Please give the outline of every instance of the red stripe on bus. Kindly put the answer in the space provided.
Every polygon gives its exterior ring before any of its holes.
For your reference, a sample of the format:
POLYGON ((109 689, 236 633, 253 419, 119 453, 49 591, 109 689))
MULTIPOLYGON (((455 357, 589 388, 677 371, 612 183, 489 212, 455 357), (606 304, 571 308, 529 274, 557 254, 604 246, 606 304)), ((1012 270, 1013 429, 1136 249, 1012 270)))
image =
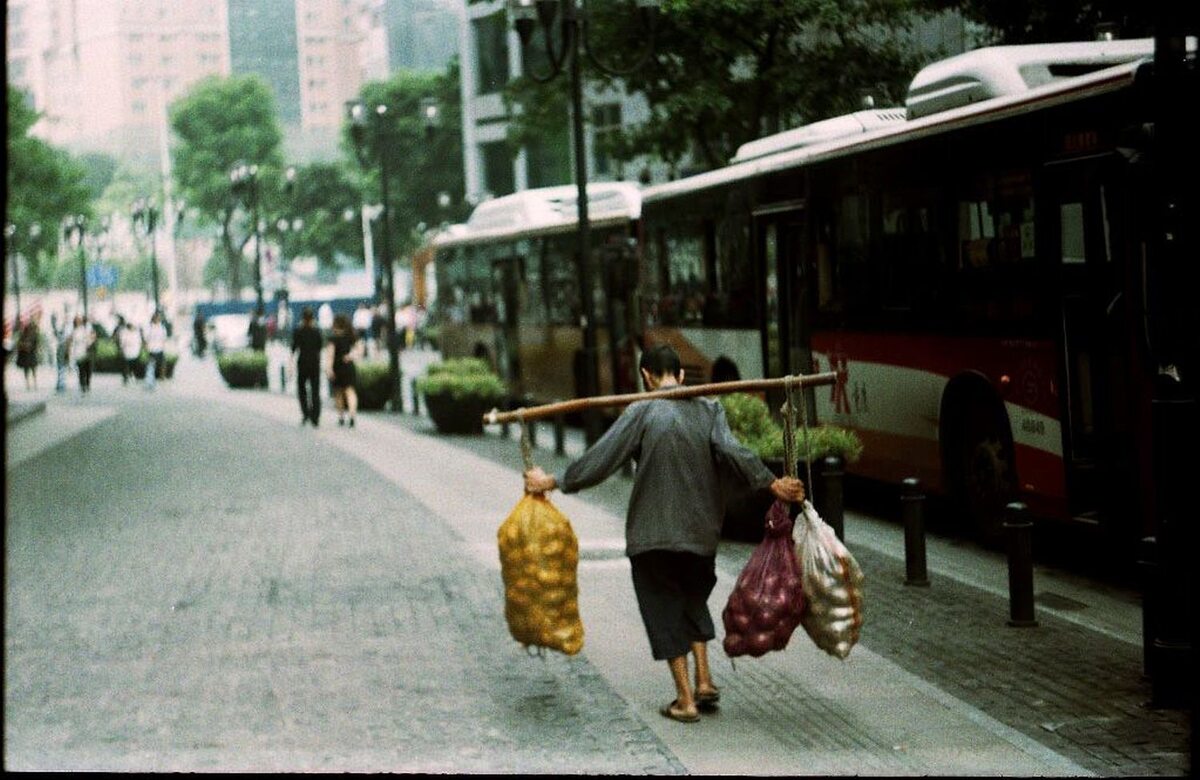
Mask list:
POLYGON ((1060 407, 1056 380, 1057 353, 1053 342, 1037 340, 947 337, 927 335, 901 335, 870 333, 826 332, 813 334, 813 351, 824 356, 823 362, 813 367, 814 371, 828 370, 833 362, 848 372, 847 380, 853 380, 855 362, 866 362, 928 372, 947 379, 969 372, 979 373, 986 378, 1003 401, 1016 404, 1058 420, 1060 407))

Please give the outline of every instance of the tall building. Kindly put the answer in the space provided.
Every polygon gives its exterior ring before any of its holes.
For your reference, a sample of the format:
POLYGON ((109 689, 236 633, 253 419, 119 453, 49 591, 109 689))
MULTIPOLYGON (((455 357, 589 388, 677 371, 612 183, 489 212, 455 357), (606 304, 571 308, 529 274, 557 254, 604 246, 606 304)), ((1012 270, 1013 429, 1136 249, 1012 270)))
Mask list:
POLYGON ((457 17, 454 0, 383 0, 385 12, 389 70, 415 70, 444 71, 450 61, 458 53, 457 28, 457 17))
POLYGON ((388 72, 383 0, 7 0, 8 83, 26 90, 43 118, 34 131, 52 143, 77 151, 103 151, 123 159, 156 159, 165 107, 206 75, 259 74, 273 91, 289 157, 301 160, 335 157, 345 101, 358 94, 365 80, 386 78, 388 72))
POLYGON ((8 82, 31 93, 34 107, 44 115, 35 131, 52 143, 79 150, 99 150, 123 157, 156 156, 167 105, 205 75, 229 73, 230 65, 224 0, 10 0, 8 7, 8 82))
POLYGON ((364 81, 385 77, 386 67, 385 43, 379 7, 381 0, 229 0, 229 34, 233 73, 258 73, 274 90, 278 113, 283 126, 288 156, 302 161, 337 156, 337 134, 344 117, 344 102, 358 94, 364 81))
MULTIPOLYGON (((514 157, 507 142, 508 116, 501 95, 504 87, 521 73, 520 40, 508 21, 505 0, 485 0, 459 6, 459 49, 463 111, 464 157, 468 198, 479 200, 526 189, 573 182, 573 153, 568 116, 564 115, 561 130, 524 148, 514 157)), ((636 180, 645 168, 653 179, 664 180, 667 175, 666 165, 646 157, 623 165, 603 154, 599 138, 621 125, 639 123, 650 115, 645 100, 639 95, 626 95, 620 87, 598 90, 585 83, 583 99, 584 108, 586 169, 589 181, 636 180)))
POLYGON ((282 123, 297 125, 301 124, 301 95, 297 37, 296 4, 293 0, 228 0, 228 31, 232 74, 258 74, 274 93, 277 115, 282 123))

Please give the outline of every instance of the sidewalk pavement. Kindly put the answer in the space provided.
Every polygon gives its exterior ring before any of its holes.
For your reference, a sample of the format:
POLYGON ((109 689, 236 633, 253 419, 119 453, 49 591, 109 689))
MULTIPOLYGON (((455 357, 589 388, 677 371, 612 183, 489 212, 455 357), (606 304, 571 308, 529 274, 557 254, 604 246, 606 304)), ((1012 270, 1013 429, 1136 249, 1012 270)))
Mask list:
MULTIPOLYGON (((1106 618, 1091 622, 1069 613, 1088 603, 1060 595, 1054 610, 1042 591, 1038 629, 1007 628, 1007 602, 995 585, 1004 562, 984 554, 960 556, 945 569, 937 554, 930 557, 931 588, 904 588, 903 551, 867 518, 847 513, 846 540, 867 575, 866 623, 861 642, 844 663, 824 654, 798 629, 786 651, 732 664, 716 646, 712 663, 724 696, 720 716, 699 728, 679 726, 656 715, 670 688, 666 673, 651 661, 633 597, 623 550, 623 508, 629 481, 617 476, 589 492, 551 498, 571 521, 580 542, 580 604, 586 631, 584 655, 641 715, 691 773, 745 773, 750 755, 754 774, 1173 775, 1188 771, 1188 714, 1147 708, 1148 686, 1141 676, 1141 648, 1131 627, 1136 606, 1062 577, 1053 586, 1107 607, 1106 618), (873 547, 856 542, 871 537, 873 547)), ((480 565, 498 571, 495 531, 520 496, 520 460, 515 443, 493 434, 480 437, 438 437, 425 417, 383 413, 361 415, 356 431, 325 427, 317 434, 402 487, 455 530, 480 565)), ((231 393, 213 385, 206 392, 293 424, 297 404, 290 394, 254 392, 231 393)), ((717 617, 753 546, 726 542, 718 559, 719 581, 710 603, 717 617)), ((552 454, 553 439, 544 428, 537 461, 549 470, 567 461, 552 454)), ((567 456, 581 452, 582 441, 574 434, 567 439, 567 456)))

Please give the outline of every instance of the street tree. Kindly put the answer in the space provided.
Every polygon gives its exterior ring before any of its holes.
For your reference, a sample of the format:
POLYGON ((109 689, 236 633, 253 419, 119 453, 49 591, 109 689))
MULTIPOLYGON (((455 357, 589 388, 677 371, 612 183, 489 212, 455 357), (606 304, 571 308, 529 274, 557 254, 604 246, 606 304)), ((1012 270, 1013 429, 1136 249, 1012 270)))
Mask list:
MULTIPOLYGON (((258 75, 247 74, 228 77, 211 76, 199 82, 186 94, 170 105, 170 123, 176 139, 173 170, 178 189, 198 218, 219 228, 226 264, 226 282, 235 295, 239 294, 245 265, 243 252, 254 234, 253 226, 241 202, 234 197, 229 176, 231 169, 240 162, 257 165, 259 191, 265 199, 279 190, 282 165, 281 136, 272 91, 258 75)), ((265 200, 259 212, 266 214, 268 205, 265 200)))
POLYGON ((85 182, 85 168, 64 150, 56 148, 30 133, 38 118, 24 93, 10 85, 7 91, 8 143, 8 161, 6 222, 16 228, 12 246, 26 258, 26 285, 45 287, 53 281, 56 269, 55 252, 63 219, 70 214, 90 214, 89 192, 85 182))
POLYGON ((1037 43, 1090 40, 1096 38, 1097 26, 1103 23, 1115 25, 1115 32, 1122 38, 1148 37, 1153 34, 1152 26, 1155 3, 1130 3, 1125 0, 980 0, 922 0, 923 5, 934 11, 952 10, 984 27, 985 42, 992 45, 1037 43))
POLYGON ((318 162, 296 167, 294 180, 290 185, 286 183, 268 225, 268 232, 283 248, 289 257, 305 256, 316 257, 320 266, 327 269, 334 269, 338 255, 361 256, 361 225, 358 216, 362 201, 362 193, 357 176, 345 163, 318 162), (279 219, 288 223, 288 231, 281 231, 278 226, 279 219), (353 213, 352 219, 345 218, 348 211, 353 213))
MULTIPOLYGON (((454 61, 444 73, 400 71, 387 80, 365 84, 360 95, 367 106, 387 105, 386 114, 369 116, 362 150, 365 164, 359 168, 366 193, 380 193, 380 155, 384 156, 389 174, 389 192, 393 250, 397 257, 412 251, 420 242, 420 228, 466 217, 462 155, 461 106, 458 63, 454 61), (436 109, 436 120, 431 124, 425 114, 428 108, 436 109)), ((348 122, 344 128, 343 147, 350 160, 356 159, 355 144, 348 122)))
MULTIPOLYGON (((725 165, 741 143, 788 128, 859 109, 866 93, 879 105, 900 104, 914 72, 941 54, 913 45, 911 26, 928 11, 915 0, 848 0, 836 3, 825 0, 663 0, 655 25, 653 52, 649 63, 621 79, 627 92, 644 95, 651 111, 648 120, 607 133, 608 151, 621 160, 649 153, 676 165, 689 154, 697 166, 705 170, 725 165)), ((630 3, 592 4, 589 36, 594 52, 617 64, 634 62, 647 37, 630 3)), ((507 96, 514 107, 515 138, 531 137, 552 129, 537 122, 563 122, 566 78, 538 87, 527 76, 510 84, 507 96)), ((612 85, 616 80, 584 65, 585 75, 593 85, 612 85)), ((530 55, 544 63, 544 41, 539 30, 530 46, 530 55)))

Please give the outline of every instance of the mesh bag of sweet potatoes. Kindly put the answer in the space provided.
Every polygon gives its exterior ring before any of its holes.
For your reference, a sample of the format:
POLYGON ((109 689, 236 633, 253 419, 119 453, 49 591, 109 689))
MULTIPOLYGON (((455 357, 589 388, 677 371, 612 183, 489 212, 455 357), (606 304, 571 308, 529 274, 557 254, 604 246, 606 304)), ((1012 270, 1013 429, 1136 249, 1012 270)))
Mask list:
POLYGON ((567 518, 543 495, 527 494, 516 505, 497 533, 505 595, 505 616, 511 635, 527 648, 547 648, 572 656, 583 647, 583 628, 578 609, 577 565, 578 561, 578 540, 567 518))

